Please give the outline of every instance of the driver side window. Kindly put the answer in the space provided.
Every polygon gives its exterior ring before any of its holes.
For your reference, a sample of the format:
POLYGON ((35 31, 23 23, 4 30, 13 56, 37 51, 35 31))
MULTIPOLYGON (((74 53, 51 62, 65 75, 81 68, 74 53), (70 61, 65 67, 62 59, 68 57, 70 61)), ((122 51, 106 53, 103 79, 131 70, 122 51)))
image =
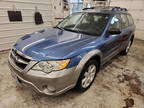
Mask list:
POLYGON ((110 29, 119 29, 120 30, 121 29, 120 16, 121 15, 117 14, 112 18, 109 28, 110 29))

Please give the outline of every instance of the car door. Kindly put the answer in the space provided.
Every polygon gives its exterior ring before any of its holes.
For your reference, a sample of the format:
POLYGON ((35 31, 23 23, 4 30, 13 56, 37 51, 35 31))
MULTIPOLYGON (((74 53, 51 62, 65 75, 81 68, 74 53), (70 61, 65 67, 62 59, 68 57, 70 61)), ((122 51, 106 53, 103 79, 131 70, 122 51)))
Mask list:
POLYGON ((127 19, 128 17, 129 24, 128 28, 130 33, 130 36, 134 34, 135 30, 135 27, 133 19, 131 15, 129 14, 127 14, 127 19))
POLYGON ((119 15, 121 16, 121 20, 122 30, 121 31, 122 37, 119 39, 123 42, 121 43, 125 43, 128 39, 130 35, 131 31, 130 33, 130 28, 127 26, 129 26, 129 22, 127 16, 127 14, 123 14, 119 15))
POLYGON ((115 14, 111 20, 109 27, 107 31, 107 33, 104 39, 104 45, 103 50, 104 62, 108 61, 108 60, 118 53, 122 43, 121 42, 121 38, 122 34, 121 33, 119 34, 110 34, 109 31, 111 29, 117 29, 121 31, 121 19, 119 14, 115 14))

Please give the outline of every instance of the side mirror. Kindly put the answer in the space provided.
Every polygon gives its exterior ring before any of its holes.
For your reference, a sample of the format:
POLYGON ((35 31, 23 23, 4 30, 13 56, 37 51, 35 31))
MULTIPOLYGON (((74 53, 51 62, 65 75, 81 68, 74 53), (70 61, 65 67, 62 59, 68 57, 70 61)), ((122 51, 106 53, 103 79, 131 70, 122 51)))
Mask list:
POLYGON ((116 28, 111 28, 108 30, 109 34, 113 35, 116 34, 120 34, 121 32, 121 30, 116 28))

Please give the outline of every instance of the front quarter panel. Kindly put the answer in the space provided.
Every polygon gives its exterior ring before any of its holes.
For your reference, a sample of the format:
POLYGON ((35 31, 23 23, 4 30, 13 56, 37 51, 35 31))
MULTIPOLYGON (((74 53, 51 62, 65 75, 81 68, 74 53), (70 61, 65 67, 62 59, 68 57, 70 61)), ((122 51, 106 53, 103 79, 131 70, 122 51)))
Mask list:
POLYGON ((84 55, 83 54, 83 58, 82 56, 81 59, 77 66, 76 67, 74 74, 72 80, 73 78, 74 83, 76 84, 81 73, 83 68, 88 61, 93 57, 97 55, 101 57, 99 58, 102 58, 102 54, 100 50, 96 49, 97 50, 93 50, 84 55))

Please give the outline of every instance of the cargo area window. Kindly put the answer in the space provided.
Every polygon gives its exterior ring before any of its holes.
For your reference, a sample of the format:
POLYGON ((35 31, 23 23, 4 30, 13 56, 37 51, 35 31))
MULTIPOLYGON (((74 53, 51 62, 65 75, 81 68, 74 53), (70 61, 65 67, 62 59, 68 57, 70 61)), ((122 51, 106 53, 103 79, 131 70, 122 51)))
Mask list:
POLYGON ((122 28, 125 28, 129 26, 129 22, 126 14, 121 14, 122 24, 122 28))
POLYGON ((134 23, 133 19, 131 15, 127 15, 127 17, 129 21, 129 25, 133 25, 134 23))

